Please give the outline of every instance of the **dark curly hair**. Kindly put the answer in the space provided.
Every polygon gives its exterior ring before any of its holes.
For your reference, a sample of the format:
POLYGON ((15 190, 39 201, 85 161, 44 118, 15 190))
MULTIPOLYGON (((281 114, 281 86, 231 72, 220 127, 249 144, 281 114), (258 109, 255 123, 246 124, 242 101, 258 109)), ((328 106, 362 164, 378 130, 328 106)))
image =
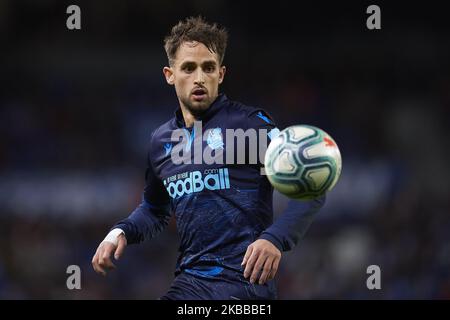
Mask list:
POLYGON ((227 44, 228 34, 225 28, 219 26, 215 23, 211 24, 207 22, 200 16, 196 17, 190 17, 177 23, 171 30, 170 34, 165 37, 164 42, 164 46, 170 65, 173 65, 176 55, 178 49, 183 42, 196 41, 202 43, 212 52, 218 55, 220 64, 222 64, 227 44))

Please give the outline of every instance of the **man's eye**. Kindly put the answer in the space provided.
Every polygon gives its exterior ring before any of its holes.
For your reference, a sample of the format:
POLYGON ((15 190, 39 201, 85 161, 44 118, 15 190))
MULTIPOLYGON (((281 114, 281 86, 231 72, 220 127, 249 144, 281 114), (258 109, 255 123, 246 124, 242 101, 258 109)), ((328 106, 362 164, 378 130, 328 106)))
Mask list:
POLYGON ((205 72, 206 72, 210 73, 215 71, 215 70, 214 66, 208 66, 205 68, 205 72))
POLYGON ((183 69, 183 71, 190 73, 194 71, 196 69, 192 66, 185 66, 183 69))

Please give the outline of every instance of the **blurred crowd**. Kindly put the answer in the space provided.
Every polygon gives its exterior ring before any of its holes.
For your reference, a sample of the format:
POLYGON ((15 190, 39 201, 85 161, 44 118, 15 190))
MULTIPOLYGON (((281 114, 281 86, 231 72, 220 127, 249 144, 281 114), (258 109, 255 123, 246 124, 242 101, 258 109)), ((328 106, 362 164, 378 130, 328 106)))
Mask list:
MULTIPOLYGON (((83 17, 81 31, 68 31, 65 27, 65 8, 55 0, 41 3, 0 1, 0 38, 7 44, 0 58, 0 299, 156 299, 167 291, 173 277, 179 241, 174 219, 159 237, 147 243, 128 247, 116 270, 105 277, 96 275, 89 264, 98 244, 113 224, 129 214, 139 202, 143 185, 148 139, 152 130, 171 117, 177 105, 174 90, 165 83, 161 71, 167 60, 162 45, 163 36, 173 24, 188 15, 201 13, 208 19, 224 24, 230 30, 230 41, 224 62, 228 69, 222 90, 231 99, 265 108, 281 128, 300 123, 315 125, 327 131, 339 145, 343 160, 342 176, 306 236, 294 250, 283 255, 278 277, 280 299, 450 299, 450 172, 445 162, 449 158, 450 66, 449 27, 430 17, 431 9, 394 19, 394 11, 386 12, 383 29, 372 33, 365 28, 365 8, 353 7, 333 15, 335 7, 322 11, 310 4, 296 17, 285 3, 276 8, 261 8, 262 14, 251 15, 252 5, 204 1, 185 2, 181 5, 137 1, 134 5, 123 2, 108 6, 80 3, 83 17), (74 263, 82 269, 82 290, 68 290, 66 268, 74 263), (366 283, 370 264, 381 268, 381 290, 368 290, 366 283)), ((274 204, 275 217, 281 213, 287 200, 276 192, 274 204)))

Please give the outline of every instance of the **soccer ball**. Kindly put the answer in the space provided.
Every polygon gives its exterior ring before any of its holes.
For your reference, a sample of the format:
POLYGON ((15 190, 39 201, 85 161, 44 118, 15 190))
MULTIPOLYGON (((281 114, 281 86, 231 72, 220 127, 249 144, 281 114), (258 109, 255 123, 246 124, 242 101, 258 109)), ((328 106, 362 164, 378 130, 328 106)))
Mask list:
POLYGON ((333 139, 326 133, 322 130, 316 127, 307 125, 294 125, 281 131, 278 136, 271 141, 267 149, 265 156, 265 171, 270 182, 277 191, 291 198, 304 200, 317 198, 333 188, 338 180, 341 172, 342 163, 339 148, 333 139))

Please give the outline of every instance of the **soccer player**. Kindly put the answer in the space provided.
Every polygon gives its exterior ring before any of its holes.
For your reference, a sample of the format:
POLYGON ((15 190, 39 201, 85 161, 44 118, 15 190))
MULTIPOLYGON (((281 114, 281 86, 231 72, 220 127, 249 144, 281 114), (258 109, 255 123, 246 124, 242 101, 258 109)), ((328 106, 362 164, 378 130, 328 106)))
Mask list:
MULTIPOLYGON (((246 106, 241 103, 229 100, 224 94, 219 94, 219 85, 223 82, 226 69, 223 62, 228 36, 226 30, 216 24, 211 24, 198 17, 191 17, 175 25, 165 40, 165 48, 170 65, 162 69, 167 82, 175 87, 179 105, 174 117, 154 131, 151 137, 142 203, 125 219, 116 224, 100 244, 92 260, 94 270, 103 275, 114 266, 111 258, 119 259, 127 245, 137 243, 153 238, 167 225, 171 212, 175 214, 178 230, 181 240, 174 280, 169 290, 161 299, 277 299, 275 279, 282 252, 291 250, 305 234, 315 214, 324 204, 324 197, 309 201, 290 200, 288 207, 274 223, 272 203, 273 189, 265 175, 261 174, 262 162, 250 163, 251 155, 246 155, 244 163, 222 164, 218 161, 211 164, 195 162, 196 151, 188 153, 190 161, 174 162, 172 156, 176 148, 171 134, 177 130, 185 134, 187 143, 182 146, 181 151, 189 151, 200 144, 202 150, 208 149, 226 157, 226 153, 233 152, 233 159, 240 155, 238 150, 225 150, 226 130, 267 129, 269 138, 278 131, 270 116, 263 109, 246 106), (206 139, 195 139, 200 134, 194 125, 200 121, 203 130, 210 130, 206 139)), ((247 142, 246 152, 252 148, 247 142)))

